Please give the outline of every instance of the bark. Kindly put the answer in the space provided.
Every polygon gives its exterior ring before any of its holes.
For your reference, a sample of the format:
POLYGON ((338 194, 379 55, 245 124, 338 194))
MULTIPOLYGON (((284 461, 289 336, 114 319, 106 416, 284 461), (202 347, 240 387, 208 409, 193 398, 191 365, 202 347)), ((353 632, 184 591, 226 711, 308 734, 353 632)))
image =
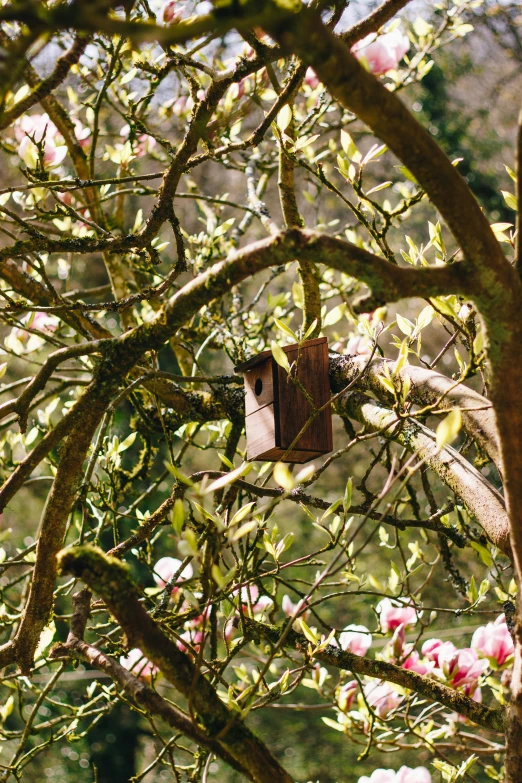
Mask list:
MULTIPOLYGON (((479 445, 500 469, 500 450, 494 412, 492 402, 463 384, 456 385, 453 380, 437 372, 420 367, 409 365, 398 373, 402 379, 409 375, 411 386, 408 399, 415 403, 423 406, 438 403, 440 408, 459 407, 462 411, 463 428, 479 445)), ((394 399, 379 380, 387 363, 393 370, 393 362, 375 357, 369 364, 367 356, 345 356, 331 355, 330 371, 333 391, 337 392, 357 378, 357 390, 369 390, 384 402, 390 404, 394 399)))
POLYGON ((431 468, 451 490, 460 497, 493 544, 509 557, 511 557, 509 518, 506 511, 504 499, 485 477, 454 449, 448 445, 441 450, 437 447, 435 433, 423 425, 413 420, 400 420, 394 412, 364 395, 357 392, 348 392, 339 399, 336 410, 342 415, 351 417, 362 423, 371 431, 382 431, 384 436, 392 438, 413 452, 431 468))
MULTIPOLYGON (((342 650, 329 644, 326 648, 314 654, 313 658, 327 665, 386 681, 391 682, 418 693, 431 700, 436 701, 465 716, 482 727, 499 732, 503 732, 507 723, 504 709, 492 709, 430 678, 388 662, 371 659, 342 650)), ((284 627, 273 626, 245 618, 244 622, 248 632, 254 640, 267 639, 277 645, 284 631, 284 627)), ((310 647, 310 643, 305 636, 292 630, 285 635, 284 646, 292 647, 306 654, 310 647)))
POLYGON ((188 655, 180 651, 174 642, 169 639, 145 610, 127 569, 121 562, 92 547, 84 546, 62 550, 58 559, 60 572, 73 575, 83 581, 102 598, 123 629, 131 645, 138 646, 187 700, 203 725, 208 736, 219 744, 239 765, 246 769, 255 783, 292 783, 292 778, 281 766, 266 747, 244 724, 238 714, 229 710, 221 700, 208 680, 196 666, 188 655))

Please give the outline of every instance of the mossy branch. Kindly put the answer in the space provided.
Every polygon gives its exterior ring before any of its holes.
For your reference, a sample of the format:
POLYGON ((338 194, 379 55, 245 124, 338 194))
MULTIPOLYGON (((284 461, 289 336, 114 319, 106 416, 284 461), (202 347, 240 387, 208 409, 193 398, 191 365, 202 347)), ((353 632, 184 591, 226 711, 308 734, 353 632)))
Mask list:
POLYGON ((89 588, 103 599, 112 615, 116 618, 131 644, 140 648, 179 692, 188 699, 209 737, 213 739, 259 783, 291 783, 292 779, 280 765, 265 746, 242 722, 238 714, 229 710, 221 700, 208 680, 199 670, 188 655, 180 651, 174 642, 167 637, 146 611, 142 604, 127 567, 116 558, 107 555, 99 549, 85 545, 62 550, 57 557, 59 571, 64 574, 70 574, 83 581, 89 588))
MULTIPOLYGON (((491 709, 475 701, 469 697, 429 678, 391 663, 370 659, 364 656, 359 656, 328 644, 324 650, 314 655, 314 659, 324 664, 340 669, 394 683, 439 703, 463 715, 484 728, 504 733, 506 724, 506 714, 504 709, 491 709)), ((250 637, 257 641, 265 639, 274 644, 278 644, 284 628, 245 618, 245 626, 250 637)), ((291 630, 285 638, 284 646, 294 648, 306 654, 311 645, 304 635, 291 630)))

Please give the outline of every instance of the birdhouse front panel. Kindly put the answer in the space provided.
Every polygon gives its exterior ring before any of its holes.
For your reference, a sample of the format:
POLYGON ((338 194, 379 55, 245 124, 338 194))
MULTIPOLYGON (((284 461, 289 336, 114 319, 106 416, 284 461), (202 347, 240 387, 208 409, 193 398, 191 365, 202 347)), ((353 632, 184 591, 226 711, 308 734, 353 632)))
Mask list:
POLYGON ((235 368, 236 373, 244 373, 245 385, 245 403, 247 450, 248 459, 303 463, 332 450, 331 407, 326 404, 330 398, 330 390, 328 370, 328 349, 326 337, 308 341, 300 346, 296 344, 284 347, 290 364, 292 377, 274 361, 271 351, 265 351, 235 368), (324 409, 309 422, 314 406, 316 410, 326 405, 324 409), (297 438, 307 421, 308 425, 301 437, 297 438))

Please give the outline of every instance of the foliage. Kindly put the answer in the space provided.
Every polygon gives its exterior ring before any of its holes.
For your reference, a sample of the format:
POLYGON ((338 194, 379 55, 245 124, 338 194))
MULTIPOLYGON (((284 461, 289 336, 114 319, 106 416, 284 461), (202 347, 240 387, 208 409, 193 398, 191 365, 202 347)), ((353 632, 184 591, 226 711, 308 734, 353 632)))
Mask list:
MULTIPOLYGON (((0 192, 2 325, 1 563, 2 781, 38 775, 91 780, 336 780, 336 754, 362 783, 515 780, 522 765, 522 685, 512 673, 517 656, 515 604, 522 560, 519 496, 522 460, 519 407, 521 260, 516 231, 518 186, 512 158, 506 159, 506 181, 480 174, 476 190, 483 212, 460 174, 476 172, 474 160, 448 159, 413 114, 442 129, 442 146, 452 155, 469 138, 467 121, 450 114, 445 74, 458 47, 474 39, 473 19, 491 10, 479 0, 445 0, 418 16, 392 0, 352 25, 344 2, 168 3, 162 8, 143 3, 74 2, 3 4, 1 150, 5 179, 0 192), (304 466, 247 461, 243 379, 231 369, 264 349, 298 383, 283 346, 325 334, 329 340, 335 451, 304 466), (403 107, 425 92, 422 114, 403 107), (136 744, 142 743, 142 769, 132 769, 136 744)), ((508 7, 508 33, 520 23, 508 7)))

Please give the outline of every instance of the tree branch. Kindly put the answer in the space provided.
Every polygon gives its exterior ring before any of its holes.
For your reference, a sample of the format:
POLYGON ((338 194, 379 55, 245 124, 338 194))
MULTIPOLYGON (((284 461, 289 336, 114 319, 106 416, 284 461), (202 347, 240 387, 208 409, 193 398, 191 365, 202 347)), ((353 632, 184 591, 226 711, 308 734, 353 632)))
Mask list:
MULTIPOLYGON (((408 399, 417 404, 430 405, 442 399, 442 407, 457 406, 462 410, 463 428, 480 446, 500 468, 500 453, 495 418, 492 402, 463 384, 457 385, 449 378, 437 372, 408 364, 398 375, 404 380, 407 375, 412 383, 408 399)), ((387 405, 393 401, 391 393, 387 391, 378 378, 383 375, 385 365, 393 365, 387 359, 375 358, 369 363, 366 356, 336 356, 330 358, 330 372, 333 391, 338 392, 359 375, 356 388, 360 391, 368 389, 387 405)))
POLYGON ((304 8, 300 13, 288 18, 284 22, 271 24, 267 29, 285 50, 296 54, 313 69, 335 99, 346 108, 355 114, 375 132, 410 170, 425 190, 447 223, 467 258, 479 270, 474 290, 491 295, 493 285, 500 285, 503 292, 520 285, 474 196, 464 180, 429 133, 411 114, 395 93, 387 90, 383 83, 365 69, 351 53, 346 44, 329 31, 317 14, 304 8))
POLYGON ((74 658, 84 662, 107 675, 133 700, 150 714, 158 716, 170 726, 221 758, 232 767, 251 779, 248 770, 227 753, 219 743, 206 735, 190 717, 176 706, 164 699, 141 679, 133 675, 116 660, 105 655, 99 649, 84 641, 83 637, 90 607, 90 592, 84 589, 73 596, 73 606, 74 612, 69 633, 66 642, 54 645, 49 655, 50 659, 74 658))
POLYGON ((187 698, 204 726, 208 736, 219 743, 221 747, 259 783, 291 783, 292 779, 279 764, 264 745, 242 722, 237 713, 232 713, 219 698, 210 683, 194 664, 189 656, 179 650, 175 643, 166 636, 146 611, 141 603, 127 568, 117 559, 106 556, 103 552, 92 547, 84 546, 62 550, 58 557, 60 573, 73 575, 83 581, 102 598, 126 634, 130 644, 138 646, 149 659, 155 664, 174 687, 187 698))
POLYGON ((347 30, 338 36, 349 48, 368 35, 376 32, 395 16, 398 12, 408 4, 412 0, 386 0, 367 16, 353 25, 347 30))
MULTIPOLYGON (((413 691, 429 699, 437 702, 463 715, 484 728, 499 732, 505 732, 506 717, 504 709, 491 709, 433 679, 384 661, 372 660, 328 645, 326 649, 314 655, 314 658, 322 663, 344 670, 390 682, 413 691)), ((267 639, 273 644, 277 644, 285 628, 261 623, 245 616, 244 623, 250 637, 255 640, 267 639)), ((291 646, 305 654, 311 646, 305 636, 290 630, 284 641, 284 646, 291 646)))
POLYGON ((340 398, 336 406, 340 415, 351 417, 362 423, 371 431, 380 431, 385 430, 384 435, 400 443, 415 454, 429 466, 453 492, 461 498, 492 542, 508 557, 512 557, 509 535, 509 521, 503 497, 497 491, 472 465, 450 446, 438 449, 435 434, 428 428, 413 420, 400 420, 394 412, 359 392, 349 392, 340 398))
POLYGON ((73 65, 77 64, 91 36, 78 35, 75 39, 69 50, 59 57, 52 73, 38 84, 23 98, 16 103, 11 109, 4 111, 0 119, 0 131, 6 128, 25 112, 29 110, 33 105, 43 100, 64 81, 73 65))

